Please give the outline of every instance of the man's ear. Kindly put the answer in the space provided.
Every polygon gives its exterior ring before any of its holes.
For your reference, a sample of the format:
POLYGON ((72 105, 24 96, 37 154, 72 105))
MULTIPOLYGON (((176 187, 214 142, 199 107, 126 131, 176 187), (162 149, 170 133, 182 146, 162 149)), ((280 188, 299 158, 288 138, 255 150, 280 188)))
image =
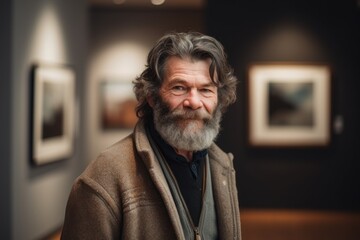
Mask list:
POLYGON ((147 102, 150 106, 152 109, 154 106, 154 102, 152 97, 151 96, 147 96, 146 98, 147 102))

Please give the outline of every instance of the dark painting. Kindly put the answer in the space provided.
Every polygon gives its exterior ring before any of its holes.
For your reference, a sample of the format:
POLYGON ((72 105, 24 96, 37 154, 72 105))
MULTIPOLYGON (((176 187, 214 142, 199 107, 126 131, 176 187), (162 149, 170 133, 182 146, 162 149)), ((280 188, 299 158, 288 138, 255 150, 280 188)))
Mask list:
POLYGON ((314 126, 314 84, 309 81, 291 83, 293 82, 284 82, 270 81, 268 84, 268 122, 269 126, 283 127, 293 126, 310 127, 314 126))
POLYGON ((47 81, 44 81, 43 88, 43 101, 42 105, 43 109, 42 120, 42 139, 46 139, 56 137, 61 137, 64 133, 64 116, 65 94, 65 88, 64 84, 47 81))

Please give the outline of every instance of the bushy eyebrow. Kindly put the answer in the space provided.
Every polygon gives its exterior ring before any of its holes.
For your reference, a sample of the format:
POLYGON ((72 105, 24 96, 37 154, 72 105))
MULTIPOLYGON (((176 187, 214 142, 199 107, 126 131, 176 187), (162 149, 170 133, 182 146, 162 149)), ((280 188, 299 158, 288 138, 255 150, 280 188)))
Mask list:
MULTIPOLYGON (((174 86, 172 85, 180 84, 187 85, 188 83, 188 82, 182 79, 180 79, 176 78, 172 80, 170 84, 169 82, 169 86, 174 86)), ((202 84, 201 87, 217 87, 215 83, 212 80, 210 83, 202 84)))

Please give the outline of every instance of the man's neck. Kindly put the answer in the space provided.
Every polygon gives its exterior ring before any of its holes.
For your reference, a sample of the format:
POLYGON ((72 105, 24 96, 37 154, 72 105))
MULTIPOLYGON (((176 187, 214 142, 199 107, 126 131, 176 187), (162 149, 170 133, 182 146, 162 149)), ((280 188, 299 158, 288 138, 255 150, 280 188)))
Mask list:
POLYGON ((182 150, 174 148, 177 154, 181 155, 181 156, 185 157, 188 162, 191 162, 193 158, 193 151, 182 150))

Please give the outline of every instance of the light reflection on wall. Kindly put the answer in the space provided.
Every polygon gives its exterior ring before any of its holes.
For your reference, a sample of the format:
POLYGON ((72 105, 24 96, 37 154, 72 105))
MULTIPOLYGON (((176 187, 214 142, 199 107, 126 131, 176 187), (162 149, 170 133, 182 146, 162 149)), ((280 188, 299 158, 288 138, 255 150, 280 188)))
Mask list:
POLYGON ((124 81, 132 81, 144 68, 146 61, 147 54, 148 50, 141 45, 137 44, 133 42, 121 42, 110 46, 102 51, 94 57, 94 61, 91 67, 91 70, 98 78, 110 80, 113 78, 118 78, 117 80, 121 79, 124 81))
POLYGON ((64 35, 61 22, 54 8, 50 4, 43 9, 35 24, 32 41, 31 48, 32 50, 31 55, 38 61, 43 62, 66 63, 66 56, 64 35))

